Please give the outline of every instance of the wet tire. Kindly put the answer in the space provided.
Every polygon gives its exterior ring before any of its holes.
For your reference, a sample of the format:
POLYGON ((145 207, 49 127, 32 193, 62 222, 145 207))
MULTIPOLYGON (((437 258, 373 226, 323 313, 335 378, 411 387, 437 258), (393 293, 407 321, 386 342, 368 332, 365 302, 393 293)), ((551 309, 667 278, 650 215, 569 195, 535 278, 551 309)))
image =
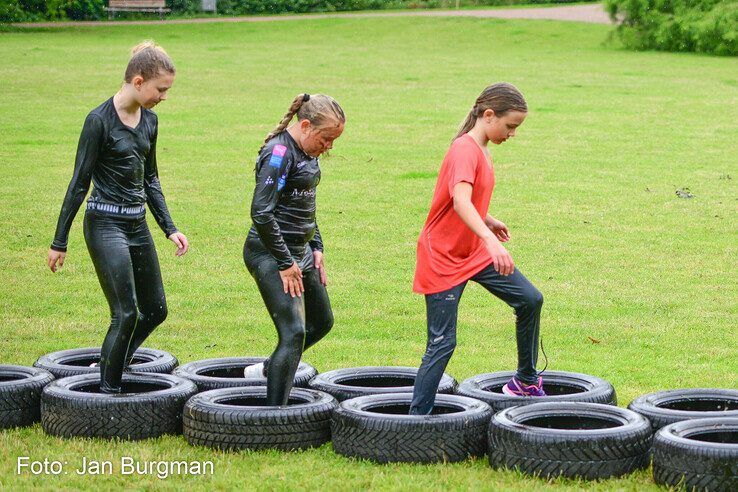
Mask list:
POLYGON ((653 447, 653 475, 656 483, 670 487, 725 492, 738 491, 738 418, 728 418, 724 417, 681 421, 662 428, 655 436, 653 447))
POLYGON ((408 415, 412 393, 397 393, 365 396, 344 401, 334 413, 332 426, 333 448, 336 453, 349 457, 367 459, 380 463, 399 462, 427 463, 456 462, 483 455, 487 449, 486 429, 493 412, 485 402, 455 395, 440 394, 436 396, 432 415, 408 415))
POLYGON ((657 392, 641 396, 632 401, 628 408, 646 417, 651 423, 653 430, 656 431, 669 424, 685 420, 704 418, 731 417, 738 417, 738 390, 720 389, 680 389, 657 392))
MULTIPOLYGON (((252 386, 266 386, 267 377, 249 378, 244 378, 244 367, 264 362, 267 357, 230 357, 228 358, 218 358, 189 362, 175 369, 173 374, 189 379, 195 383, 200 391, 205 391, 222 388, 252 386)), ((309 381, 317 375, 317 370, 309 364, 300 361, 294 379, 293 387, 307 387, 309 381)))
POLYGON ((40 420, 40 401, 43 388, 55 379, 52 374, 42 369, 12 365, 0 365, 0 429, 27 426, 40 420))
POLYGON ((617 401, 615 389, 609 382, 594 376, 578 373, 559 371, 547 371, 543 376, 543 387, 548 396, 542 397, 533 397, 511 396, 502 393, 502 387, 516 374, 512 370, 476 375, 461 382, 456 390, 456 394, 478 399, 486 402, 496 411, 515 406, 545 402, 568 401, 616 405, 617 401))
MULTIPOLYGON (((337 400, 342 401, 367 395, 394 393, 412 393, 418 368, 413 367, 367 366, 334 370, 319 374, 310 382, 309 387, 313 389, 326 392, 334 396, 337 400)), ((439 385, 437 393, 448 394, 453 393, 457 383, 455 379, 444 373, 439 385)))
POLYGON ((149 373, 124 373, 122 381, 123 393, 115 395, 100 393, 100 378, 98 374, 80 375, 56 380, 44 388, 41 401, 41 420, 43 429, 50 435, 65 437, 83 437, 118 438, 124 440, 136 440, 181 433, 182 421, 182 410, 186 401, 197 392, 195 384, 186 379, 170 375, 149 373))
MULTIPOLYGON (((58 351, 42 356, 34 363, 34 367, 42 368, 50 372, 57 378, 63 378, 83 374, 100 374, 100 367, 89 367, 93 363, 99 363, 101 358, 101 347, 91 347, 58 351)), ((133 364, 125 368, 125 372, 136 372, 170 374, 178 364, 176 357, 169 353, 164 351, 146 348, 140 348, 134 353, 133 364)))
POLYGON ((494 468, 518 469, 527 474, 551 477, 563 476, 572 478, 597 479, 622 476, 647 466, 652 433, 649 423, 644 417, 629 410, 607 405, 587 403, 551 402, 512 407, 501 411, 492 418, 489 428, 489 463, 494 468))
POLYGON ((338 404, 334 398, 326 393, 300 388, 291 389, 288 406, 266 406, 266 386, 218 389, 200 393, 190 399, 184 407, 183 434, 190 444, 223 450, 262 449, 297 450, 319 446, 331 440, 330 425, 331 414, 338 404))

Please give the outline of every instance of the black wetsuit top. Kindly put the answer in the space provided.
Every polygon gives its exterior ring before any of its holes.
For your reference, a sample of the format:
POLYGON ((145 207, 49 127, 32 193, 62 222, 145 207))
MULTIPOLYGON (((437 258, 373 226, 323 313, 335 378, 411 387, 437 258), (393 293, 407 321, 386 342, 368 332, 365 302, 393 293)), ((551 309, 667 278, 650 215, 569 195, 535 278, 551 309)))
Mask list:
POLYGON ((323 245, 316 219, 316 189, 321 177, 318 158, 309 156, 301 150, 288 131, 283 131, 269 141, 260 154, 256 164, 256 185, 252 202, 251 215, 254 224, 248 234, 249 239, 259 238, 263 244, 276 260, 280 271, 289 268, 295 260, 291 254, 300 255, 299 251, 308 243, 313 250, 323 251, 323 245))
POLYGON ((94 186, 86 207, 101 213, 139 220, 145 213, 144 203, 147 203, 157 223, 167 236, 177 231, 168 211, 158 177, 156 157, 156 145, 158 130, 158 120, 155 113, 142 107, 140 121, 136 128, 128 127, 119 119, 112 97, 89 113, 83 126, 77 150, 74 173, 65 196, 51 248, 60 251, 66 251, 68 236, 72 222, 88 191, 91 180, 94 186))

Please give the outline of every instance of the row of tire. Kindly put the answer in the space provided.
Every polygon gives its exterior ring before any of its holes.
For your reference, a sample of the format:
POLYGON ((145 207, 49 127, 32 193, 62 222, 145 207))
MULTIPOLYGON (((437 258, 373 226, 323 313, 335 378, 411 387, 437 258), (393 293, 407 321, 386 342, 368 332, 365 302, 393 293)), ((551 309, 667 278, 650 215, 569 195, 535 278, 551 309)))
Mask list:
POLYGON ((444 374, 432 416, 408 417, 415 368, 373 367, 342 369, 319 374, 311 365, 300 363, 288 406, 266 407, 265 378, 244 379, 244 367, 264 361, 264 357, 212 359, 193 362, 177 367, 177 360, 170 353, 140 348, 123 380, 124 394, 112 396, 99 393, 99 369, 89 366, 100 357, 99 349, 76 349, 42 356, 32 368, 0 365, 0 428, 29 424, 40 419, 44 430, 50 435, 137 439, 182 432, 189 443, 220 449, 304 449, 331 441, 338 454, 381 462, 452 462, 486 454, 493 468, 515 468, 534 475, 579 477, 591 479, 621 476, 647 466, 652 454, 654 479, 661 484, 711 490, 738 490, 738 391, 697 389, 659 392, 635 399, 627 409, 617 408, 615 390, 607 381, 585 374, 547 371, 545 388, 549 396, 537 399, 505 396, 501 391, 511 372, 484 374, 470 378, 457 385, 454 379, 444 374))

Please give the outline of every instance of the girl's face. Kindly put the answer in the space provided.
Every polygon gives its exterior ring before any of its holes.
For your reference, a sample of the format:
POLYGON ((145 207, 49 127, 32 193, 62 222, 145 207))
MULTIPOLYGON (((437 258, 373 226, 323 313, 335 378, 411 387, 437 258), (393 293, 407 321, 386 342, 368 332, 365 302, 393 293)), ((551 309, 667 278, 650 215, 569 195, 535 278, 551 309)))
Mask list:
POLYGON ((298 143, 304 152, 313 157, 317 157, 332 148, 334 142, 342 133, 344 129, 344 123, 338 123, 338 125, 329 125, 321 127, 317 127, 311 124, 309 120, 305 119, 298 122, 300 130, 300 138, 298 143))
POLYGON ((482 117, 485 124, 485 133, 488 139, 494 143, 499 145, 516 134, 516 130, 523 122, 527 116, 527 112, 512 110, 499 117, 495 114, 493 110, 486 110, 482 117))
POLYGON ((131 82, 137 93, 136 99, 139 104, 147 109, 151 109, 160 102, 167 99, 168 90, 172 87, 175 75, 167 72, 161 72, 156 78, 145 80, 140 76, 135 76, 131 82))

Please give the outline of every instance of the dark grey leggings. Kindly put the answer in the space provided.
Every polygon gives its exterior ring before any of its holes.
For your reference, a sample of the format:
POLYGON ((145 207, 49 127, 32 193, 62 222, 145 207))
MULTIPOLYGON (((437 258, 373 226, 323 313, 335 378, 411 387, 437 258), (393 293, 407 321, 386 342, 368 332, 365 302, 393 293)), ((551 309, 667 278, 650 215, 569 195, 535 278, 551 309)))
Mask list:
MULTIPOLYGON (((413 399, 409 413, 417 415, 429 414, 433 407, 435 396, 439 382, 456 346, 456 329, 458 306, 462 294, 467 281, 440 293, 426 295, 427 324, 428 336, 427 347, 415 382, 413 399)), ((543 296, 517 268, 508 276, 501 276, 491 264, 471 279, 514 308, 516 317, 516 334, 518 361, 517 378, 527 384, 537 383, 537 373, 535 368, 537 360, 540 319, 543 296)))
POLYGON ((102 346, 102 354, 100 363, 102 392, 118 394, 121 390, 121 379, 124 366, 132 357, 135 351, 156 327, 164 321, 167 315, 167 308, 158 259, 153 241, 144 217, 134 219, 109 216, 87 210, 83 223, 84 237, 101 286, 110 308, 111 322, 102 346))
POLYGON ((286 405, 300 359, 303 352, 324 337, 332 328, 334 320, 326 288, 321 284, 318 270, 313 267, 312 252, 307 245, 299 262, 303 275, 303 283, 305 290, 301 297, 293 297, 284 293, 283 285, 275 259, 265 248, 259 239, 248 238, 244 246, 244 261, 249 271, 257 283, 260 293, 276 327, 279 339, 275 350, 268 360, 267 385, 267 405, 286 405))

